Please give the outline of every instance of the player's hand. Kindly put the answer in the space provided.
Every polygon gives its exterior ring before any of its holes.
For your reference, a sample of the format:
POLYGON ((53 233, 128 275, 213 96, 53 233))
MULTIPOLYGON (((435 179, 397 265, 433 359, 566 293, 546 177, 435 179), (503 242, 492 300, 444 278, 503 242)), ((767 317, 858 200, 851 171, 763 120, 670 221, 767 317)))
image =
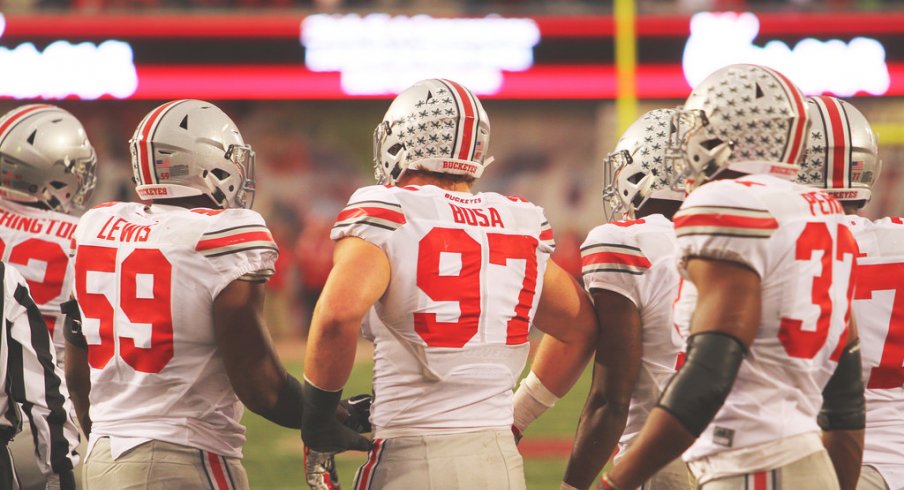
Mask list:
POLYGON ((334 454, 317 452, 304 447, 304 462, 306 482, 311 490, 341 490, 338 474, 335 464, 334 454))
POLYGON ((336 420, 336 410, 341 398, 341 390, 333 392, 320 389, 305 379, 303 390, 304 410, 302 416, 302 439, 305 445, 314 451, 325 453, 336 453, 351 449, 352 450, 369 451, 372 445, 370 441, 353 430, 336 420))
POLYGON ((339 419, 346 426, 359 433, 367 433, 372 432, 372 427, 369 419, 373 396, 369 394, 358 394, 340 402, 340 406, 347 414, 345 420, 339 419))
POLYGON ((54 473, 48 476, 45 483, 45 490, 76 490, 75 479, 72 470, 61 473, 54 473))
POLYGON ((516 445, 518 445, 523 437, 523 435, 521 431, 513 424, 511 427, 511 430, 513 434, 516 445))

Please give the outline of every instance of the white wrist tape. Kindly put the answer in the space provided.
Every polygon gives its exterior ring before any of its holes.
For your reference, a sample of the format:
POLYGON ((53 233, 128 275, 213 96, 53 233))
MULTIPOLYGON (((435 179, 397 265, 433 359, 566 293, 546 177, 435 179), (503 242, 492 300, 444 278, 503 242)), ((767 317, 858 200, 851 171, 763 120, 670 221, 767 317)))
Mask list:
POLYGON ((524 432, 531 423, 548 409, 553 407, 560 398, 547 389, 532 370, 528 375, 521 383, 514 395, 514 425, 520 432, 524 432))

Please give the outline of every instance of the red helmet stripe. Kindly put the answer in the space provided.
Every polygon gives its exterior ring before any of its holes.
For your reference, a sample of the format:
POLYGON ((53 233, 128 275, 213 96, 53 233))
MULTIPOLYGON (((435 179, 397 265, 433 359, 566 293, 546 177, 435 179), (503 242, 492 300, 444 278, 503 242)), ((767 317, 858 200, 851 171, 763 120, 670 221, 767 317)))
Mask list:
POLYGON ((157 182, 152 160, 153 158, 151 144, 149 137, 153 129, 167 109, 182 101, 178 100, 161 105, 148 115, 139 131, 139 137, 136 142, 137 146, 139 161, 143 184, 155 184, 157 182))
POLYGON ((790 146, 786 151, 787 158, 784 162, 793 164, 797 163, 803 149, 806 135, 808 116, 803 96, 797 87, 784 75, 777 71, 766 68, 774 75, 775 75, 784 86, 786 92, 790 96, 792 105, 796 110, 798 116, 791 129, 791 139, 790 146))
POLYGON ((462 129, 462 137, 457 158, 464 160, 469 160, 473 150, 472 146, 475 140, 474 132, 476 125, 477 110, 476 105, 469 91, 456 82, 449 80, 445 80, 448 84, 452 86, 460 100, 460 106, 463 110, 464 118, 462 129))
MULTIPOLYGON (((832 97, 820 96, 819 99, 828 118, 826 128, 827 146, 833 150, 828 153, 827 171, 831 170, 831 188, 849 188, 849 178, 847 174, 850 164, 850 154, 848 142, 850 138, 849 130, 840 102, 832 97)), ((830 182, 827 177, 827 184, 830 182)))
POLYGON ((18 122, 25 118, 27 115, 43 109, 54 108, 54 106, 46 104, 37 104, 35 105, 30 105, 20 108, 11 114, 0 126, 0 143, 4 140, 9 130, 18 122))

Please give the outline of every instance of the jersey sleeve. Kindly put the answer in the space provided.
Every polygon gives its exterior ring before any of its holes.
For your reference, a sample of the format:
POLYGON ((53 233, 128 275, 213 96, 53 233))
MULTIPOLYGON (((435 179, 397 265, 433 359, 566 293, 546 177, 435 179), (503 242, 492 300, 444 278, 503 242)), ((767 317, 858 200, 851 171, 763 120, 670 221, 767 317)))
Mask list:
POLYGON ((543 213, 542 209, 540 209, 542 220, 540 227, 539 242, 538 248, 545 253, 551 254, 555 251, 555 242, 552 228, 548 221, 543 213))
POLYGON ((381 247, 388 240, 392 233, 407 222, 401 204, 391 188, 383 186, 369 186, 358 189, 351 197, 347 205, 339 214, 330 234, 332 240, 338 240, 348 237, 357 237, 381 247))
POLYGON ((753 269, 762 279, 765 274, 768 241, 779 226, 778 222, 761 201, 748 187, 733 181, 718 181, 703 186, 691 193, 673 219, 679 247, 679 270, 684 271, 688 258, 699 257, 739 263, 753 269))
POLYGON ((214 216, 195 246, 195 251, 203 256, 216 272, 220 278, 214 286, 214 297, 230 283, 236 280, 267 281, 275 272, 275 265, 278 254, 278 248, 263 218, 256 212, 244 209, 228 209, 214 216))
POLYGON ((637 280, 653 265, 626 229, 612 224, 607 224, 593 228, 581 247, 582 276, 586 290, 599 289, 609 290, 626 297, 639 307, 640 298, 637 280))

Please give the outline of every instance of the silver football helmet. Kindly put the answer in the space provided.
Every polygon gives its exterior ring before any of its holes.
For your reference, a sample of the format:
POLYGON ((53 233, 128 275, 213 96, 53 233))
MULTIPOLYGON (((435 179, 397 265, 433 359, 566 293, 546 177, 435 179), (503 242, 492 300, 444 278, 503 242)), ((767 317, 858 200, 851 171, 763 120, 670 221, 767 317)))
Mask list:
POLYGON ((493 159, 486 156, 490 134, 489 119, 480 102, 468 89, 453 81, 444 79, 429 79, 418 82, 398 95, 391 104, 382 121, 374 131, 374 155, 375 177, 381 184, 394 184, 407 169, 421 169, 434 172, 470 176, 478 179, 493 159))
POLYGON ((37 104, 18 107, 0 117, 0 196, 14 201, 40 203, 52 210, 65 213, 85 206, 96 184, 96 154, 81 123, 70 113, 56 106, 44 104, 37 104))
POLYGON ((684 191, 675 191, 669 185, 669 178, 672 172, 672 161, 667 154, 667 148, 674 129, 673 121, 674 109, 658 109, 647 112, 629 127, 618 141, 613 152, 609 153, 604 162, 604 188, 603 192, 604 208, 608 221, 624 218, 634 218, 636 213, 650 198, 683 201, 685 195, 684 191))
POLYGON ((860 111, 848 102, 830 96, 808 97, 808 106, 811 123, 809 145, 805 153, 797 179, 799 183, 825 189, 827 193, 841 201, 861 201, 865 204, 871 198, 871 190, 881 171, 882 163, 878 156, 877 139, 869 123, 860 111))
POLYGON ((674 119, 677 127, 676 136, 669 148, 674 157, 676 174, 672 184, 677 184, 677 177, 684 176, 691 187, 698 186, 726 169, 747 173, 757 172, 766 162, 772 172, 793 176, 799 168, 798 164, 806 147, 809 124, 805 99, 800 90, 783 75, 773 69, 758 65, 741 64, 726 66, 711 74, 693 90, 683 107, 678 110, 674 119))
POLYGON ((221 110, 213 104, 204 101, 188 99, 168 102, 152 110, 139 124, 130 142, 131 157, 137 193, 143 199, 167 199, 203 195, 209 197, 220 208, 251 208, 254 196, 254 153, 250 145, 245 144, 235 123, 221 110))

